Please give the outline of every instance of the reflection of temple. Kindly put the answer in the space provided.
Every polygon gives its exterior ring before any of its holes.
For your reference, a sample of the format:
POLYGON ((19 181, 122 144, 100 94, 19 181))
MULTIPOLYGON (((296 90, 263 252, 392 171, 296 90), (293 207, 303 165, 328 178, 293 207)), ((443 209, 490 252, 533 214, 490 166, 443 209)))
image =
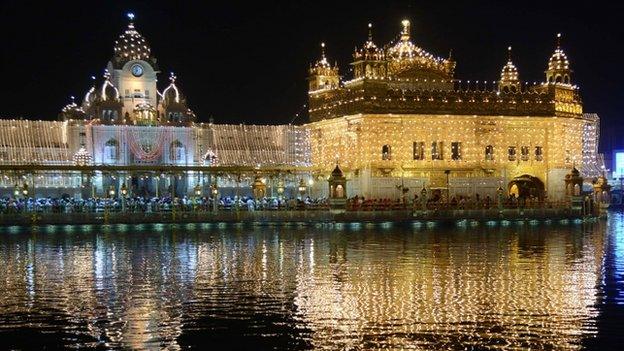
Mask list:
POLYGON ((570 63, 559 42, 547 65, 544 83, 531 85, 521 81, 518 69, 513 63, 510 49, 498 83, 464 82, 454 78, 455 59, 435 57, 413 43, 409 21, 405 20, 398 40, 382 48, 374 44, 371 25, 366 43, 353 54, 353 79, 342 82, 338 67, 330 63, 323 44, 320 59, 310 68, 309 87, 310 123, 304 126, 282 125, 265 126, 198 123, 182 92, 180 80, 172 72, 164 86, 158 86, 159 64, 146 40, 137 30, 131 15, 128 26, 115 43, 112 56, 99 82, 95 77, 81 104, 73 101, 63 108, 58 122, 22 120, 0 120, 0 165, 6 176, 0 179, 0 195, 7 195, 26 182, 36 195, 102 196, 118 192, 124 183, 133 195, 190 195, 198 185, 205 195, 210 184, 218 183, 221 195, 252 194, 256 180, 262 182, 263 194, 272 196, 280 190, 287 196, 299 195, 298 184, 309 184, 308 192, 314 196, 329 196, 325 181, 338 163, 349 183, 345 196, 399 197, 403 190, 411 190, 410 197, 425 186, 439 193, 494 195, 497 188, 506 186, 510 192, 558 199, 564 196, 564 176, 576 165, 587 182, 604 172, 597 151, 599 120, 596 114, 583 114, 579 88, 573 84, 570 63))
POLYGON ((277 336, 277 326, 255 322, 265 316, 277 316, 287 321, 285 335, 305 329, 304 338, 316 349, 390 349, 418 343, 425 349, 463 349, 475 341, 499 349, 571 349, 584 337, 597 332, 591 325, 595 318, 605 250, 615 250, 605 243, 604 226, 600 224, 586 226, 498 227, 463 232, 459 229, 379 232, 380 228, 349 231, 292 229, 271 231, 215 230, 192 224, 181 230, 163 230, 163 226, 119 226, 94 233, 83 227, 80 235, 71 235, 52 225, 39 234, 8 235, 0 244, 4 266, 0 273, 0 290, 11 293, 0 296, 0 323, 16 314, 38 319, 41 331, 67 323, 76 327, 71 330, 108 344, 109 348, 149 349, 167 344, 175 346, 181 333, 196 329, 203 333, 221 333, 234 310, 239 322, 233 328, 241 328, 243 319, 254 325, 253 333, 277 336), (214 328, 206 327, 204 318, 221 323, 214 328))

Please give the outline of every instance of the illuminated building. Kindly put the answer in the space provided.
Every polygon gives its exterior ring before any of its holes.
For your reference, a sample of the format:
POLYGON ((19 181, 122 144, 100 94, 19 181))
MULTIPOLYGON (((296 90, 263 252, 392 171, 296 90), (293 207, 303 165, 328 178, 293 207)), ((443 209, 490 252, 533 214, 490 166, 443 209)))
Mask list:
POLYGON ((594 114, 584 114, 578 86, 574 85, 569 61, 560 44, 559 34, 556 48, 547 65, 544 84, 530 84, 521 81, 518 69, 513 63, 511 49, 498 81, 463 81, 454 78, 456 63, 452 57, 440 59, 411 42, 410 22, 405 20, 398 40, 381 48, 374 43, 370 23, 368 39, 354 54, 352 79, 341 82, 338 67, 329 65, 324 44, 321 59, 310 68, 309 91, 310 132, 313 164, 327 175, 337 163, 346 171, 350 180, 350 196, 357 194, 367 197, 397 197, 402 187, 410 188, 417 192, 424 187, 434 190, 432 196, 480 194, 494 196, 498 186, 513 192, 529 193, 554 200, 564 195, 563 177, 574 167, 580 168, 587 179, 603 174, 604 168, 597 152, 599 117, 594 114))
MULTIPOLYGON (((106 196, 111 187, 117 194, 124 183, 134 194, 151 196, 168 195, 184 196, 190 194, 198 183, 207 195, 209 185, 217 181, 222 194, 236 193, 239 189, 243 195, 254 175, 240 171, 251 168, 288 168, 309 166, 309 150, 307 132, 303 126, 283 125, 266 126, 254 125, 233 125, 196 122, 196 116, 188 106, 175 74, 171 73, 166 86, 159 91, 157 81, 160 73, 158 63, 147 41, 135 28, 134 15, 130 14, 128 26, 114 43, 113 56, 108 63, 101 80, 91 77, 93 82, 80 105, 73 100, 61 110, 58 121, 38 121, 7 119, 0 120, 0 166, 30 166, 26 170, 4 172, 0 185, 5 195, 10 195, 15 184, 29 183, 38 195, 106 196), (106 171, 84 169, 80 171, 63 171, 66 166, 109 166, 106 171), (214 172, 190 171, 185 168, 207 166, 215 168, 214 172)), ((290 182, 294 184, 298 179, 293 178, 290 182)))
POLYGON ((133 194, 156 196, 167 194, 187 197, 198 184, 205 190, 216 181, 222 194, 251 194, 253 182, 265 178, 270 196, 276 187, 289 196, 297 196, 299 182, 311 181, 309 193, 314 196, 327 196, 326 180, 338 163, 348 181, 347 196, 383 197, 396 198, 408 188, 411 197, 425 187, 432 197, 455 194, 493 196, 499 187, 556 200, 564 195, 564 176, 576 166, 587 181, 602 174, 604 167, 597 151, 599 120, 596 114, 584 114, 578 88, 573 84, 570 63, 559 42, 547 65, 544 84, 522 82, 510 49, 498 81, 462 81, 454 77, 455 59, 436 57, 411 42, 410 21, 404 20, 398 40, 384 47, 374 44, 371 24, 366 42, 354 54, 352 80, 342 81, 337 64, 331 65, 323 43, 321 58, 309 69, 309 124, 304 126, 284 125, 263 126, 198 123, 181 88, 180 80, 171 72, 165 86, 158 87, 159 65, 147 41, 135 28, 134 16, 130 14, 128 26, 115 42, 112 55, 99 82, 95 76, 81 103, 72 101, 60 111, 59 121, 0 119, 0 165, 5 171, 0 180, 2 195, 9 195, 17 184, 28 183, 36 195, 104 196, 111 187, 117 194, 125 183, 133 194))

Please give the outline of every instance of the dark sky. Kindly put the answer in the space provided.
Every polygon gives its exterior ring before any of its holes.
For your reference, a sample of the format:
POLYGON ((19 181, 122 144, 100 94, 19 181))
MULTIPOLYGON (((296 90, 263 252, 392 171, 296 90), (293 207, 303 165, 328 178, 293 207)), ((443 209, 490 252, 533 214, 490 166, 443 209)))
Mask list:
POLYGON ((196 3, 173 1, 86 1, 76 2, 4 1, 0 5, 0 26, 2 34, 2 104, 0 116, 55 119, 60 108, 67 103, 70 95, 83 96, 90 85, 90 75, 100 76, 112 52, 113 42, 127 25, 125 12, 134 11, 136 27, 147 39, 163 73, 160 80, 163 85, 170 70, 176 72, 179 85, 201 122, 213 117, 217 123, 289 123, 306 101, 306 78, 308 65, 319 56, 319 42, 326 41, 330 60, 337 60, 344 75, 349 77, 349 64, 354 46, 362 44, 366 36, 366 23, 373 22, 375 40, 379 46, 395 38, 400 30, 400 20, 408 17, 412 22, 412 38, 416 44, 439 56, 446 56, 451 48, 458 64, 456 74, 459 79, 496 80, 506 59, 506 47, 512 44, 514 59, 522 80, 541 81, 558 32, 564 35, 563 45, 574 71, 573 81, 581 87, 586 112, 599 112, 605 127, 621 125, 619 112, 624 106, 622 58, 624 54, 622 17, 624 6, 615 1, 587 1, 578 6, 571 2, 491 1, 367 1, 339 2, 302 1, 268 2, 204 1, 196 3))

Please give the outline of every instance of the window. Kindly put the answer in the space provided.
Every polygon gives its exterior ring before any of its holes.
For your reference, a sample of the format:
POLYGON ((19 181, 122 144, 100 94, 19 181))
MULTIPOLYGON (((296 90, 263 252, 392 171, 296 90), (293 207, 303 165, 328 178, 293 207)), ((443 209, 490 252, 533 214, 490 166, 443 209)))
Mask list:
POLYGON ((383 145, 382 150, 382 160, 391 160, 391 149, 390 145, 383 145))
POLYGON ((514 146, 509 146, 508 149, 508 160, 511 161, 515 161, 516 159, 516 147, 514 146))
POLYGON ((494 150, 492 145, 487 145, 485 148, 485 160, 490 161, 492 161, 494 158, 494 150))
POLYGON ((522 146, 521 149, 521 160, 524 161, 528 161, 529 159, 529 147, 527 146, 522 146))
POLYGON ((543 150, 541 146, 536 146, 535 149, 535 160, 538 161, 542 161, 543 159, 543 150))
POLYGON ((443 142, 433 141, 431 145, 431 150, 432 160, 442 160, 443 158, 443 142))
POLYGON ((184 162, 185 160, 185 156, 186 152, 184 144, 183 144, 178 140, 176 140, 170 144, 170 160, 175 163, 178 162, 184 162))
POLYGON ((452 160, 461 160, 461 142, 452 142, 451 145, 451 156, 452 160))
POLYGON ((414 142, 413 145, 413 159, 416 160, 424 160, 424 142, 414 142))
POLYGON ((117 140, 113 139, 109 139, 104 145, 103 156, 103 162, 106 163, 115 163, 118 158, 119 153, 118 144, 117 140))

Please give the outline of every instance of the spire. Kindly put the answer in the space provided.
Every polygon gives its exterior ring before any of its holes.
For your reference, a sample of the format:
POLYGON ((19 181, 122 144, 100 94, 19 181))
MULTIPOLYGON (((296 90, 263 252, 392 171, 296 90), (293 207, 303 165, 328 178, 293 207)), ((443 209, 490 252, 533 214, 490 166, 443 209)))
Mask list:
POLYGON ((410 21, 406 19, 405 19, 401 21, 403 28, 401 32, 401 40, 404 41, 408 41, 410 38, 410 21))
POLYGON ((130 29, 134 29, 134 20, 135 16, 133 12, 128 12, 126 15, 129 21, 128 28, 130 29))
POLYGON ((562 37, 561 33, 557 33, 557 37, 556 41, 557 43, 557 47, 555 48, 560 49, 561 45, 561 37, 562 37))
POLYGON ((368 41, 370 42, 374 41, 372 39, 372 23, 368 23, 368 41))
POLYGON ((512 61, 512 46, 508 46, 508 63, 511 63, 512 61))
POLYGON ((326 60, 325 51, 325 43, 323 42, 321 42, 321 60, 326 60))

